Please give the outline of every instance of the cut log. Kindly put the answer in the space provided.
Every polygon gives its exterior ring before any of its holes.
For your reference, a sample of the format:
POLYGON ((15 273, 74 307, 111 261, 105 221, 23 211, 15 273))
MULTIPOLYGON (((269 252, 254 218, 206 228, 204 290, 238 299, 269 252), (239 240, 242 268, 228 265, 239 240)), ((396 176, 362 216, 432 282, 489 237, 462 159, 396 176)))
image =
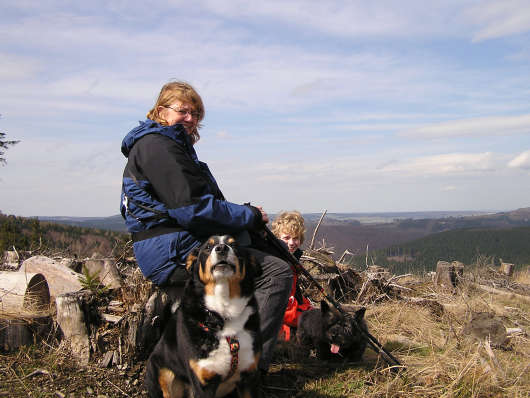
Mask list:
POLYGON ((34 256, 24 261, 18 273, 40 273, 45 276, 49 286, 50 294, 55 297, 66 293, 78 291, 82 288, 79 278, 83 274, 78 274, 67 267, 48 257, 44 256, 34 256))
POLYGON ((26 314, 38 314, 42 315, 43 312, 48 312, 50 307, 50 294, 48 284, 43 274, 37 273, 0 272, 0 314, 21 315, 26 314))
POLYGON ((526 302, 530 302, 530 296, 524 295, 523 295, 510 291, 503 290, 480 284, 476 283, 471 283, 472 285, 491 293, 507 296, 514 297, 521 300, 526 302))
POLYGON ((57 316, 57 321, 65 337, 70 343, 71 350, 75 357, 81 365, 88 365, 90 357, 90 345, 87 321, 85 315, 85 311, 87 300, 91 293, 86 291, 80 291, 82 292, 67 293, 56 298, 57 316))

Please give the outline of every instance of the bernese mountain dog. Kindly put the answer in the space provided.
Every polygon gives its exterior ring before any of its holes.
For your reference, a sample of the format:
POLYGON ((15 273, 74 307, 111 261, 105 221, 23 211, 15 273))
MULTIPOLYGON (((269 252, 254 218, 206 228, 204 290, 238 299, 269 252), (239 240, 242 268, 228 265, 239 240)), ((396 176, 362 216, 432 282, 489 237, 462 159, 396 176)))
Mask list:
POLYGON ((261 354, 261 341, 258 308, 254 293, 254 277, 260 274, 258 267, 248 252, 237 244, 233 236, 211 236, 202 246, 193 250, 188 257, 186 267, 191 276, 185 288, 181 304, 168 323, 162 336, 148 360, 145 381, 145 385, 150 397, 176 398, 193 397, 261 397, 260 377, 257 365, 261 354))

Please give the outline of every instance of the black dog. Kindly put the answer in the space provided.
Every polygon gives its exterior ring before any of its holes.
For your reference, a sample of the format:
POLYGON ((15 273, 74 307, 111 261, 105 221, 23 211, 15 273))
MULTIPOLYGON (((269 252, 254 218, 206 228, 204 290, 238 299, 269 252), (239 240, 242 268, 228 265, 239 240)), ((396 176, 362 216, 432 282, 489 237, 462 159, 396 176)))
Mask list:
POLYGON ((237 246, 233 237, 226 236, 213 236, 204 244, 189 255, 187 262, 187 268, 192 277, 187 283, 180 306, 170 320, 161 338, 148 360, 145 385, 151 397, 175 398, 179 397, 223 397, 229 395, 239 397, 258 397, 260 393, 259 379, 257 366, 261 352, 261 341, 257 303, 254 294, 253 279, 258 273, 258 269, 247 252, 237 246))
POLYGON ((352 318, 346 317, 337 311, 331 309, 325 301, 321 301, 321 309, 313 309, 302 313, 298 324, 297 337, 298 344, 304 349, 306 354, 311 349, 316 349, 316 354, 319 359, 330 360, 342 360, 357 361, 361 360, 367 344, 361 333, 355 326, 353 322, 355 321, 360 328, 367 331, 367 327, 364 319, 365 309, 364 307, 355 312, 352 318))

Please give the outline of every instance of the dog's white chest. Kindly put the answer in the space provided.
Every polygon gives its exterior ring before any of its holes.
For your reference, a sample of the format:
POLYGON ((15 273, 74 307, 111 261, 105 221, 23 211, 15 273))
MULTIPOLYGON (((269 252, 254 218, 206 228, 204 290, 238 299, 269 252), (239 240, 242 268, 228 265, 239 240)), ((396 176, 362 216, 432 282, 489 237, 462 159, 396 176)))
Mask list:
POLYGON ((253 313, 253 308, 246 306, 239 316, 235 318, 227 320, 222 330, 218 331, 216 334, 219 341, 219 345, 215 350, 211 351, 207 358, 203 358, 197 362, 200 367, 216 373, 224 377, 228 376, 234 366, 236 373, 247 370, 255 364, 255 354, 253 348, 254 337, 248 331, 243 328, 249 316, 253 313), (230 346, 229 340, 237 340, 239 347, 236 353, 230 346))

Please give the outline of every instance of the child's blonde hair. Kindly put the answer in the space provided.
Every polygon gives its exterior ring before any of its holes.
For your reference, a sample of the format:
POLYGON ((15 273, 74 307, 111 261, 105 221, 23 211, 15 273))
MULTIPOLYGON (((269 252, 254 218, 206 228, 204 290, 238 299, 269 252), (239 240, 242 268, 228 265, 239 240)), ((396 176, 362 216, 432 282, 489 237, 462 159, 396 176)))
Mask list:
POLYGON ((279 238, 282 233, 287 233, 294 237, 298 237, 301 245, 304 241, 305 237, 305 229, 304 220, 300 212, 296 211, 291 211, 289 212, 282 212, 276 217, 272 223, 271 231, 279 238))

